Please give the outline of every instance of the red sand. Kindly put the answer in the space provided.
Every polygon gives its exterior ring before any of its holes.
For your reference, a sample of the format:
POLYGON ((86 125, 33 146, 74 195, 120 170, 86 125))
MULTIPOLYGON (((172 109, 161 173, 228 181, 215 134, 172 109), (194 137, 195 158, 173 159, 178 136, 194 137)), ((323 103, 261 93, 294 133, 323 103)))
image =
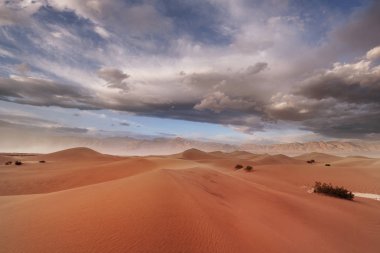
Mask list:
MULTIPOLYGON (((380 252, 380 201, 360 198, 350 201, 307 193, 307 189, 317 180, 341 184, 355 191, 374 193, 380 193, 380 170, 377 159, 349 158, 338 159, 329 167, 325 167, 323 162, 311 165, 299 160, 283 156, 251 155, 244 153, 226 154, 220 153, 208 154, 194 149, 178 156, 164 157, 126 158, 107 156, 81 148, 32 158, 24 158, 26 163, 21 166, 0 166, 0 252, 174 252, 267 252, 380 252), (249 173, 242 170, 234 171, 235 162, 254 166, 254 171, 249 173), (34 162, 44 158, 46 165, 34 162), (259 166, 260 157, 266 163, 259 166), (350 162, 342 163, 346 159, 350 162)), ((319 159, 329 158, 319 154, 319 159)))

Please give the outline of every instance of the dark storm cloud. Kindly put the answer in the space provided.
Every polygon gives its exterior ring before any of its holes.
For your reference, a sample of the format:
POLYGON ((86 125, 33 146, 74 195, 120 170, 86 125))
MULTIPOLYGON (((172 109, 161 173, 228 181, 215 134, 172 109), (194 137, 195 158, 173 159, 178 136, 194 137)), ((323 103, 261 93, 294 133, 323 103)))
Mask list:
POLYGON ((380 133, 380 106, 364 107, 360 111, 356 110, 349 113, 343 110, 337 110, 334 114, 329 117, 327 115, 323 118, 315 118, 307 120, 303 123, 304 129, 308 130, 325 135, 326 136, 341 138, 371 138, 375 135, 380 133))
POLYGON ((6 78, 0 77, 0 99, 4 101, 14 102, 16 103, 43 106, 57 106, 69 108, 90 109, 95 109, 96 107, 91 104, 92 97, 89 91, 83 88, 63 84, 53 81, 44 79, 29 77, 16 77, 6 78))
POLYGON ((309 98, 320 100, 326 98, 333 98, 340 102, 360 104, 369 104, 371 103, 380 104, 380 65, 376 64, 378 58, 380 58, 380 47, 375 47, 367 52, 363 59, 355 63, 335 63, 333 68, 326 70, 311 76, 303 82, 296 92, 296 94, 309 98))
POLYGON ((334 98, 339 101, 342 101, 350 103, 380 103, 380 76, 373 79, 370 83, 362 84, 361 85, 360 80, 355 81, 347 80, 338 76, 333 76, 328 75, 324 76, 321 76, 317 79, 312 81, 298 91, 298 93, 309 98, 319 99, 328 98, 334 98))
POLYGON ((335 63, 333 67, 315 74, 309 77, 296 88, 293 94, 288 94, 272 98, 272 104, 267 111, 271 118, 294 121, 299 121, 305 129, 327 136, 342 138, 352 138, 367 137, 380 132, 380 65, 375 64, 379 56, 380 48, 376 47, 368 52, 365 57, 357 62, 351 63, 335 63))
POLYGON ((371 5, 359 11, 352 16, 349 21, 337 29, 333 30, 329 35, 331 39, 328 51, 334 55, 337 55, 337 53, 349 55, 353 54, 355 55, 360 54, 364 54, 367 50, 376 46, 380 43, 380 34, 379 30, 380 18, 380 1, 372 1, 371 5))

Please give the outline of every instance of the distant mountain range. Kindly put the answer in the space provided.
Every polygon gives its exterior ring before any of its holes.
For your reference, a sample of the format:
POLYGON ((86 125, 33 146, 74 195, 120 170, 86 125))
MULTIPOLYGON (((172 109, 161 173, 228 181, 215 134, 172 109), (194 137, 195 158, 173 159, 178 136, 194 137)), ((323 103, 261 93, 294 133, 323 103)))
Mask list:
POLYGON ((299 143, 275 144, 265 145, 248 143, 240 145, 225 144, 216 142, 210 142, 186 139, 184 138, 148 138, 144 139, 129 137, 64 136, 60 135, 52 135, 45 133, 27 133, 23 134, 10 132, 4 134, 0 143, 0 152, 43 153, 47 153, 74 147, 88 147, 103 153, 121 155, 161 155, 179 153, 192 148, 202 150, 207 152, 216 151, 232 152, 237 150, 246 151, 253 153, 259 153, 295 155, 312 152, 319 152, 340 155, 360 155, 380 157, 380 142, 358 142, 326 141, 299 143))
POLYGON ((343 154, 358 153, 373 153, 380 152, 380 142, 354 142, 332 141, 320 141, 318 142, 296 143, 266 145, 244 144, 239 147, 240 149, 245 150, 256 153, 258 152, 271 153, 304 153, 315 152, 343 154))
POLYGON ((209 152, 214 151, 218 151, 231 152, 237 150, 247 151, 253 153, 283 154, 292 155, 314 152, 318 152, 342 155, 361 155, 380 156, 380 142, 361 142, 325 141, 301 143, 273 144, 268 145, 250 144, 235 145, 212 142, 199 141, 186 139, 176 137, 178 138, 165 138, 147 139, 143 140, 130 138, 109 138, 105 139, 99 143, 101 145, 88 145, 91 147, 104 152, 111 151, 111 147, 115 150, 110 153, 145 154, 170 154, 182 152, 188 149, 193 148, 209 152))

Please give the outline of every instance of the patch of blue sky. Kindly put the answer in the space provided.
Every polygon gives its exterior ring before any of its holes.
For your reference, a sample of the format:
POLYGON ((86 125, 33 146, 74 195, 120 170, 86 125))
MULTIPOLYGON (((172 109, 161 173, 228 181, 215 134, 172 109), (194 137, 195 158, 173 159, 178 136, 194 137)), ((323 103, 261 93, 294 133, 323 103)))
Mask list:
POLYGON ((129 120, 136 123, 140 125, 140 129, 141 133, 149 134, 150 133, 156 133, 158 134, 163 133, 175 135, 180 137, 191 138, 206 138, 214 135, 230 133, 235 132, 229 128, 222 125, 212 124, 211 123, 195 122, 173 119, 168 119, 151 117, 139 116, 132 116, 134 115, 128 117, 129 120))
POLYGON ((68 10, 57 10, 53 8, 48 6, 44 6, 39 9, 39 11, 34 14, 33 17, 40 22, 40 25, 57 25, 63 27, 71 32, 71 33, 80 35, 81 39, 92 43, 88 46, 102 46, 107 42, 104 38, 94 31, 94 24, 91 20, 83 18, 77 15, 74 11, 68 10))
POLYGON ((231 35, 225 33, 222 28, 224 15, 220 8, 218 8, 207 1, 199 1, 201 0, 189 1, 161 0, 155 3, 157 8, 163 15, 172 19, 175 26, 175 34, 178 36, 184 35, 188 36, 197 42, 215 45, 227 45, 231 43, 232 39, 231 35))
POLYGON ((362 8, 369 5, 373 0, 348 0, 344 1, 338 0, 290 0, 287 11, 282 15, 297 16, 304 26, 304 30, 302 36, 309 45, 320 45, 324 43, 332 27, 335 27, 340 24, 344 24, 353 12, 359 8, 362 8))
POLYGON ((247 136, 226 126, 215 124, 199 122, 194 122, 182 120, 151 117, 141 116, 135 115, 125 112, 106 110, 83 110, 54 107, 45 107, 26 105, 0 101, 0 108, 5 108, 12 115, 28 115, 28 116, 51 121, 67 127, 73 127, 90 129, 96 132, 108 132, 113 135, 116 134, 120 136, 126 135, 130 135, 158 137, 172 137, 176 136, 186 138, 202 140, 215 140, 214 136, 224 136, 227 141, 239 140, 247 136))

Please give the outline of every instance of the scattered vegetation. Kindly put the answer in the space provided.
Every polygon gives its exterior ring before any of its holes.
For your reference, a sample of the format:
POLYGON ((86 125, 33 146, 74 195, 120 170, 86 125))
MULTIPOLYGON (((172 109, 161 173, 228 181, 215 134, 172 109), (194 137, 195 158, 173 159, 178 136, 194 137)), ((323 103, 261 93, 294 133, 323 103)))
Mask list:
POLYGON ((20 161, 15 161, 15 165, 21 165, 24 164, 20 161))
POLYGON ((245 168, 243 165, 239 164, 238 163, 235 167, 235 170, 238 170, 244 168, 244 170, 248 171, 246 172, 251 172, 253 169, 253 167, 249 165, 248 164, 245 168))
POLYGON ((320 193, 331 196, 344 199, 351 200, 354 198, 354 194, 350 191, 342 187, 333 186, 330 184, 323 183, 319 182, 315 182, 314 191, 314 193, 320 193))
POLYGON ((315 160, 313 158, 312 160, 308 160, 307 163, 311 164, 315 163, 315 160))
POLYGON ((39 163, 46 163, 46 161, 44 160, 40 160, 39 163))
POLYGON ((4 164, 7 165, 12 165, 13 162, 12 161, 8 161, 4 164))
POLYGON ((331 166, 331 164, 325 164, 325 166, 331 166))
POLYGON ((251 172, 253 169, 253 167, 248 165, 248 166, 245 167, 245 169, 247 172, 251 172))

